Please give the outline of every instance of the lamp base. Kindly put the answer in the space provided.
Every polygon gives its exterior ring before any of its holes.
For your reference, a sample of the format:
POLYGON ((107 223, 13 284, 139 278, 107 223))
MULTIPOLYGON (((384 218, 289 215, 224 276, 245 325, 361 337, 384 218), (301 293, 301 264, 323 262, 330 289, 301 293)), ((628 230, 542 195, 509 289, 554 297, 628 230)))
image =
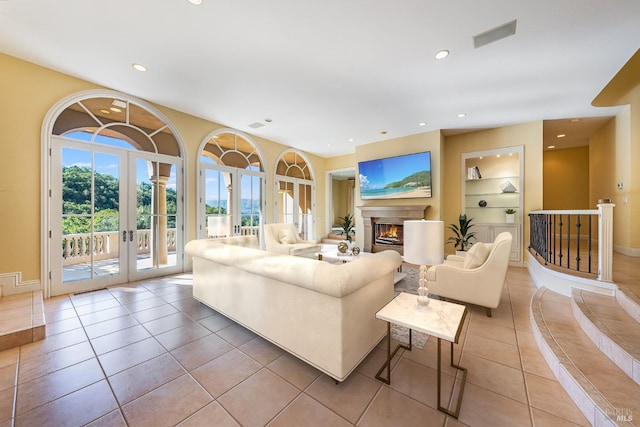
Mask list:
POLYGON ((426 280, 427 266, 422 265, 420 266, 419 279, 418 296, 417 298, 418 306, 425 307, 429 305, 428 290, 426 284, 426 280))

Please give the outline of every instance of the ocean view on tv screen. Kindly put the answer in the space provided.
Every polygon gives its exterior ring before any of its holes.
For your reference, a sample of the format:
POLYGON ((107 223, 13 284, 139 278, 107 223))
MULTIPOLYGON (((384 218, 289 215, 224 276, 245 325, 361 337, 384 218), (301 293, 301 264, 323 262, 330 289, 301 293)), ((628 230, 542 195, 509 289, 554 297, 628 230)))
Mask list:
POLYGON ((430 151, 424 152, 360 162, 358 166, 361 200, 374 199, 417 198, 425 198, 432 197, 431 188, 431 164, 430 151))

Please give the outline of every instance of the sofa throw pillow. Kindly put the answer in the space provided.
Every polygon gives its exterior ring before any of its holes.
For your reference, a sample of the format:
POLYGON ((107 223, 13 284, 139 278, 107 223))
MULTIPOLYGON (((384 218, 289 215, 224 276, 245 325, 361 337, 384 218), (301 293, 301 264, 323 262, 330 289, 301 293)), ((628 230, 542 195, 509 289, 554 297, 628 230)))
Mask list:
POLYGON ((471 269, 476 268, 482 265, 486 260, 491 250, 491 246, 483 243, 476 243, 469 250, 466 255, 464 259, 463 268, 467 269, 471 269))
POLYGON ((290 229, 283 229, 279 231, 279 240, 281 244, 292 244, 296 243, 296 239, 294 235, 292 233, 290 229))

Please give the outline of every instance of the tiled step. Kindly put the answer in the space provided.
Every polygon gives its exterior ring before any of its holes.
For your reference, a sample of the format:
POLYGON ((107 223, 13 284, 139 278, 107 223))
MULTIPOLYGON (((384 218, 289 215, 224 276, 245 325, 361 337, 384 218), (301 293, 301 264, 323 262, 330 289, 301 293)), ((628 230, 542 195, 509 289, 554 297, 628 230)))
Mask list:
POLYGON ((43 297, 41 291, 35 292, 28 292, 7 296, 3 296, 0 300, 0 351, 1 351, 44 339, 46 334, 43 297))
POLYGON ((619 290, 616 294, 616 299, 618 303, 625 311, 630 316, 635 319, 636 322, 640 323, 640 287, 636 286, 624 285, 619 285, 619 290))
POLYGON ((598 348, 635 382, 640 384, 640 324, 622 308, 614 297, 603 296, 580 290, 573 290, 572 307, 574 316, 583 330, 598 348))
POLYGON ((532 299, 530 315, 533 333, 537 343, 547 363, 560 383, 593 426, 622 425, 634 426, 633 420, 640 412, 640 386, 635 382, 602 352, 582 329, 573 314, 573 299, 558 294, 541 286, 532 299))

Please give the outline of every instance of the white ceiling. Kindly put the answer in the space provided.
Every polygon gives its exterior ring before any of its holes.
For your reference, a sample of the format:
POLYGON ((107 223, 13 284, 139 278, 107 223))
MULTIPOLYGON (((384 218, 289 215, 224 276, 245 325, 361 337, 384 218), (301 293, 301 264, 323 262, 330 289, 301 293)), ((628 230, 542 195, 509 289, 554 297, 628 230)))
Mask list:
POLYGON ((0 2, 0 52, 1 52, 255 135, 325 157, 353 153, 357 145, 438 129, 460 131, 501 126, 537 120, 555 120, 582 117, 612 116, 618 108, 595 108, 589 104, 640 46, 640 1, 634 0, 456 0, 322 0, 205 0, 199 7, 182 0, 6 0, 0 2), (472 36, 517 19, 517 34, 474 50, 472 36), (450 49, 451 55, 441 62, 432 58, 439 49, 450 49), (146 74, 134 70, 131 66, 135 61, 148 67, 146 74), (254 130, 250 125, 257 122, 265 125, 254 130))

